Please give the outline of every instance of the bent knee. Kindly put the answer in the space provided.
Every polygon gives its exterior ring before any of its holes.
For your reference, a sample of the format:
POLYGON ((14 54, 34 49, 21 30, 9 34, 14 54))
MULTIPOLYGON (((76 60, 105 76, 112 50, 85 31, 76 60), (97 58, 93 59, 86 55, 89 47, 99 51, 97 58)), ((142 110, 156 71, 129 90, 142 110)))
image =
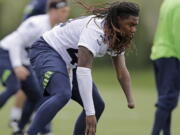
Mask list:
POLYGON ((104 111, 105 107, 105 104, 103 100, 99 101, 101 102, 95 103, 95 108, 96 112, 100 113, 100 114, 104 111))
POLYGON ((177 107, 178 103, 178 95, 172 95, 174 96, 170 95, 159 99, 157 105, 157 106, 163 108, 167 110, 172 110, 177 107))
POLYGON ((71 98, 71 93, 69 92, 64 92, 66 93, 62 93, 55 95, 57 101, 58 100, 59 102, 63 102, 67 103, 71 98))

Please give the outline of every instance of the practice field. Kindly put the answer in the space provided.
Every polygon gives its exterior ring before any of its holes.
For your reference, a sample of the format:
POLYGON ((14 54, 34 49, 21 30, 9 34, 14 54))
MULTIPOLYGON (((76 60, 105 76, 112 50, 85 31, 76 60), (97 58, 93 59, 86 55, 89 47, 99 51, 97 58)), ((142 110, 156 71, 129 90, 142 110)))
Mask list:
MULTIPOLYGON (((132 110, 127 108, 126 100, 123 93, 116 80, 114 72, 110 69, 97 69, 93 71, 95 81, 98 87, 100 92, 104 99, 106 103, 106 107, 105 111, 98 124, 97 135, 150 135, 151 130, 152 126, 154 113, 155 109, 154 104, 156 100, 156 94, 155 90, 153 73, 150 71, 131 71, 133 86, 134 96, 135 94, 136 108, 132 110)), ((71 101, 56 117, 53 121, 53 127, 54 135, 72 135, 73 127, 75 121, 77 117, 81 110, 81 106, 80 108, 74 101, 71 101)), ((10 135, 11 129, 8 128, 9 112, 13 102, 12 98, 1 111, 0 109, 0 135, 10 135)), ((179 124, 180 126, 180 109, 179 107, 173 112, 172 135, 179 135, 180 133, 179 124)))

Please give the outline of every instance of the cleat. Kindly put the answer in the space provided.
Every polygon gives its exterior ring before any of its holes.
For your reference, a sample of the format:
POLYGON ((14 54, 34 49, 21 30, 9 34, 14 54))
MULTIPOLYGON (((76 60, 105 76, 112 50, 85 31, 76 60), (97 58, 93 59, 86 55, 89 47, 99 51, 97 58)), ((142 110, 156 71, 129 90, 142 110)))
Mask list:
POLYGON ((9 127, 13 129, 13 131, 18 131, 18 120, 11 120, 8 125, 9 127))
POLYGON ((12 135, 23 135, 25 134, 21 131, 16 131, 18 132, 13 132, 12 135))
POLYGON ((52 133, 48 133, 44 134, 40 133, 39 135, 54 135, 52 133))

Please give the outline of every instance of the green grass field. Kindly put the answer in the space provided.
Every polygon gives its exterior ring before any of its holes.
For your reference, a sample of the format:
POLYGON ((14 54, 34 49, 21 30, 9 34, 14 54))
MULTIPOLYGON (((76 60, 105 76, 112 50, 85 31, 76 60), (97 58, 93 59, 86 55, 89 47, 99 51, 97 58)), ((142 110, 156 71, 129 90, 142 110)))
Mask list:
MULTIPOLYGON (((150 135, 151 130, 153 121, 153 117, 155 109, 154 104, 156 100, 156 94, 155 90, 153 73, 150 71, 131 71, 133 85, 133 89, 136 103, 136 108, 130 111, 127 107, 126 100, 123 93, 116 80, 114 72, 110 69, 98 69, 94 71, 94 79, 98 87, 100 92, 104 99, 106 103, 106 107, 105 111, 98 124, 97 135, 150 135)), ((73 126, 76 119, 81 110, 81 109, 75 102, 71 101, 62 111, 58 113, 58 114, 53 121, 53 127, 54 135, 72 135, 73 130, 73 126)), ((9 111, 11 107, 13 102, 13 97, 0 112, 0 135, 10 135, 11 131, 12 130, 7 127, 9 118, 9 111)), ((173 135, 180 135, 180 130, 178 125, 180 125, 180 110, 178 107, 173 114, 172 131, 173 135)))

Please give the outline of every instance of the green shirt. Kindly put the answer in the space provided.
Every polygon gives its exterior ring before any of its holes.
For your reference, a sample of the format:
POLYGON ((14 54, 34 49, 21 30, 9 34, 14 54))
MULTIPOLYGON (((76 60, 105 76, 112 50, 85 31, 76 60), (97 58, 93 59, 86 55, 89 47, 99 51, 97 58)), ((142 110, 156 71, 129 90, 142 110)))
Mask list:
POLYGON ((180 59, 180 0, 164 0, 160 10, 160 15, 156 33, 152 49, 151 58, 153 60, 155 60, 159 58, 164 58, 175 57, 179 59, 180 59))

